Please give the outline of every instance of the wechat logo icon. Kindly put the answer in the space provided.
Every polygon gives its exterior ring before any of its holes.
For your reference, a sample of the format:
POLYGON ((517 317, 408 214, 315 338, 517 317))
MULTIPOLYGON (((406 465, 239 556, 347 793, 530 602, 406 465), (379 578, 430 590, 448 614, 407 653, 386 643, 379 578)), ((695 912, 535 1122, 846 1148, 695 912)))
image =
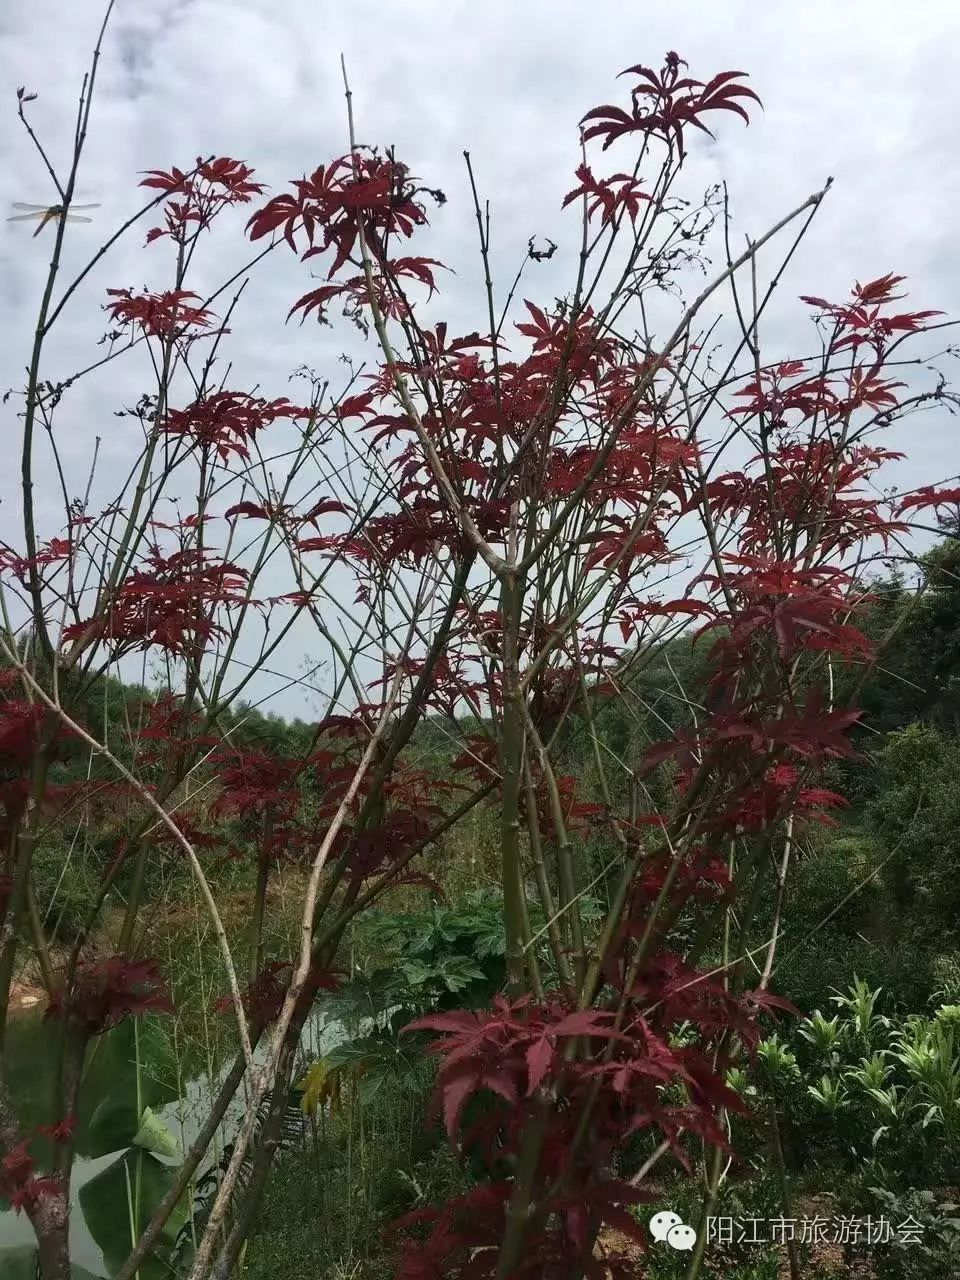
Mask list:
POLYGON ((696 1231, 684 1223, 680 1216, 670 1211, 660 1211, 650 1219, 649 1228, 655 1241, 664 1242, 677 1251, 688 1251, 693 1249, 697 1238, 696 1231))

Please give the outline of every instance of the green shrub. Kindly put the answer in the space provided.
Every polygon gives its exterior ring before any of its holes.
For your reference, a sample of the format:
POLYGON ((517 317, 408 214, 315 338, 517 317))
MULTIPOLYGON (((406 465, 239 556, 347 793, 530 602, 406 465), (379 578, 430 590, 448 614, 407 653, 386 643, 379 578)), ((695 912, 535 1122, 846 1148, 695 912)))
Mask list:
POLYGON ((825 930, 790 956, 789 943, 784 943, 783 953, 790 958, 776 967, 775 986, 778 993, 788 997, 805 1014, 827 1007, 832 995, 849 987, 855 976, 860 976, 872 987, 882 987, 890 1003, 903 1011, 924 1008, 929 1004, 938 984, 934 971, 935 955, 932 948, 919 947, 915 950, 863 938, 830 934, 825 930))

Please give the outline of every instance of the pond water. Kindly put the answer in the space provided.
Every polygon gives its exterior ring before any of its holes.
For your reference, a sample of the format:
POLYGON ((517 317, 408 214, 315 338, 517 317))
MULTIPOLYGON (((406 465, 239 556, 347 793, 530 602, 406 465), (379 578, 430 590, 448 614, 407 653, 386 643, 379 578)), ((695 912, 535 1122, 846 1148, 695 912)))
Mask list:
MULTIPOLYGON (((7 1031, 8 1086, 26 1129, 49 1121, 49 1104, 53 1094, 55 1061, 51 1031, 39 1014, 24 1012, 11 1019, 7 1031)), ((83 1151, 91 1116, 98 1102, 115 1099, 119 1082, 135 1078, 133 1043, 143 1071, 150 1056, 147 1031, 155 1038, 150 1043, 162 1043, 163 1020, 128 1019, 120 1028, 95 1042, 96 1050, 88 1055, 83 1095, 89 1102, 81 1108, 75 1137, 78 1153, 83 1151), (141 1030, 148 1020, 152 1025, 141 1030)), ((153 1108, 175 1137, 181 1152, 188 1147, 201 1127, 211 1099, 231 1062, 215 1067, 213 1080, 207 1072, 196 1072, 180 1084, 179 1096, 153 1108)), ((123 1149, 95 1157, 78 1154, 74 1162, 71 1186, 71 1256, 73 1262, 97 1278, 108 1276, 102 1253, 87 1227, 79 1201, 80 1190, 92 1179, 117 1160, 123 1149)), ((304 1028, 302 1047, 311 1058, 323 1055, 346 1037, 342 1025, 319 1011, 304 1028)), ((24 1214, 0 1210, 0 1249, 35 1244, 31 1223, 24 1214)), ((222 1153, 223 1146, 235 1133, 243 1115, 245 1095, 242 1087, 226 1114, 220 1130, 199 1172, 222 1153)), ((173 1081, 162 1083, 158 1071, 156 1101, 179 1092, 173 1081)), ((170 1157, 164 1162, 175 1166, 179 1160, 170 1157)), ((267 1047, 264 1043, 257 1056, 262 1059, 267 1047)), ((166 1062, 173 1065, 168 1048, 166 1062)), ((146 1101, 152 1100, 148 1085, 146 1101)))

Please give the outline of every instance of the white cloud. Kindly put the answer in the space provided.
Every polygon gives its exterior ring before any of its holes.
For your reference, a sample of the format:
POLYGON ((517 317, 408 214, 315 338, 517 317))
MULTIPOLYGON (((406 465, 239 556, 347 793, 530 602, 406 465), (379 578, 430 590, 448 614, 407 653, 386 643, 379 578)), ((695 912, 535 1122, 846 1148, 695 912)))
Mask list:
MULTIPOLYGON (((603 0, 490 0, 482 6, 441 0, 324 4, 308 0, 118 0, 105 48, 80 192, 103 203, 95 224, 73 228, 65 250, 64 279, 99 245, 102 232, 138 206, 138 170, 190 163, 199 153, 229 154, 251 163, 274 190, 345 149, 347 136, 339 57, 346 54, 362 139, 389 144, 447 198, 421 248, 456 269, 443 294, 455 326, 483 327, 481 276, 462 150, 470 149, 483 194, 492 204, 497 283, 505 291, 532 234, 549 235, 561 245, 556 260, 531 271, 529 290, 546 299, 568 287, 559 265, 576 235, 576 221, 558 212, 577 160, 576 122, 588 107, 626 96, 615 73, 638 61, 658 65, 666 48, 676 49, 701 78, 731 67, 746 71, 765 104, 747 129, 731 115, 720 120, 717 144, 698 144, 693 176, 698 187, 727 178, 740 231, 755 235, 833 175, 837 181, 767 321, 767 336, 786 350, 806 344, 805 311, 794 301, 799 292, 843 294, 852 282, 895 269, 908 275, 914 304, 960 314, 960 278, 954 244, 960 168, 952 131, 958 102, 952 63, 960 35, 960 8, 947 0, 931 0, 910 12, 894 3, 756 4, 754 0, 650 6, 603 0)), ((52 199, 43 167, 15 119, 14 90, 20 83, 40 94, 31 116, 57 163, 65 162, 82 77, 101 14, 100 0, 7 0, 0 23, 0 97, 8 112, 0 137, 0 202, 52 199)), ((305 362, 338 380, 337 354, 355 338, 346 331, 281 325, 291 301, 311 287, 307 268, 284 251, 254 278, 238 316, 230 350, 237 382, 259 382, 266 395, 284 394, 290 370, 305 362)), ((94 435, 101 435, 102 477, 116 484, 133 447, 113 411, 137 397, 143 378, 135 363, 118 363, 78 386, 61 408, 57 431, 74 482, 87 473, 94 435)), ((161 245, 145 250, 136 232, 81 287, 50 341, 48 377, 62 376, 98 357, 103 291, 108 285, 159 284, 168 263, 161 245)), ((0 387, 21 384, 47 260, 47 234, 32 240, 25 226, 0 222, 0 387)), ((956 472, 955 424, 945 413, 903 430, 912 460, 897 479, 906 486, 956 472)), ((235 218, 235 234, 212 238, 197 288, 212 284, 243 261, 242 217, 235 218)), ((20 503, 12 468, 0 476, 0 532, 11 538, 20 503)), ((39 476, 42 508, 51 521, 58 507, 49 476, 39 476)), ((18 437, 13 400, 0 410, 4 440, 18 437)), ((288 712, 298 709, 289 694, 277 704, 288 712)))

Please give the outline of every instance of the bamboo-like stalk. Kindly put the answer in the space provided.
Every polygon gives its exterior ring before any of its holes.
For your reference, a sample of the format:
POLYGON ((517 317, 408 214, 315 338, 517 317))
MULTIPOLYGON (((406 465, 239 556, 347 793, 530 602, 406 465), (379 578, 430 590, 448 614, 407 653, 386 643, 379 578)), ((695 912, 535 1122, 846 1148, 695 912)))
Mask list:
POLYGON ((516 997, 523 993, 525 972, 523 949, 523 935, 520 832, 520 801, 524 746, 524 714, 519 682, 516 651, 521 598, 519 585, 511 574, 504 578, 502 585, 503 645, 504 650, 503 673, 504 692, 501 755, 501 814, 500 825, 501 867, 505 940, 505 957, 509 993, 516 997))
POLYGON ((273 810, 270 806, 264 815, 262 826, 261 847, 257 867, 257 875, 254 896, 253 916, 251 926, 251 942, 249 968, 250 979, 252 983, 263 968, 263 934, 266 899, 270 875, 270 847, 273 831, 273 810))

